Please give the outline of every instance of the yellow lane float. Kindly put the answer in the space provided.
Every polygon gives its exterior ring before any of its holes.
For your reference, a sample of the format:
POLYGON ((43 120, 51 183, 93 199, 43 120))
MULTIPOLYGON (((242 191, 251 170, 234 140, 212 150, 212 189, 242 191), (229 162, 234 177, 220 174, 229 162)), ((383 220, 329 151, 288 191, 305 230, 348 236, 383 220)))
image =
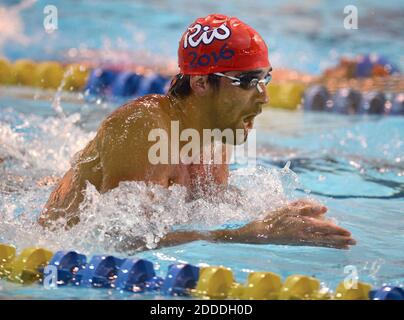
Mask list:
POLYGON ((54 254, 50 251, 42 248, 26 248, 21 252, 19 256, 7 264, 7 269, 11 272, 8 276, 8 280, 19 283, 26 284, 34 282, 40 280, 42 275, 39 270, 39 268, 44 267, 48 264, 54 254))
POLYGON ((13 75, 15 79, 15 84, 22 85, 31 86, 35 86, 36 84, 36 77, 35 77, 37 69, 37 64, 34 62, 30 60, 26 59, 20 59, 22 60, 17 60, 13 65, 13 75))
POLYGON ((85 65, 74 63, 63 67, 59 62, 53 61, 46 61, 38 63, 27 59, 18 60, 13 64, 6 59, 0 57, 0 85, 14 84, 19 85, 40 87, 47 89, 56 89, 61 85, 63 78, 65 82, 63 89, 71 91, 84 89, 89 75, 89 69, 85 65))
POLYGON ((0 58, 0 84, 10 84, 14 83, 14 79, 13 68, 12 64, 6 59, 2 58, 0 58))
POLYGON ((42 88, 48 88, 57 89, 60 85, 63 78, 64 72, 63 67, 59 63, 52 61, 47 61, 38 64, 35 76, 36 77, 35 84, 36 85, 42 88))
POLYGON ((198 281, 195 289, 191 290, 191 294, 198 297, 217 299, 225 299, 228 295, 233 286, 239 286, 235 282, 231 269, 221 266, 216 267, 202 267, 200 270, 199 280, 198 281))
POLYGON ((267 272, 251 272, 248 277, 246 285, 235 282, 231 269, 220 266, 221 267, 205 267, 201 268, 198 282, 195 289, 191 290, 192 296, 215 299, 223 299, 227 298, 234 299, 257 299, 261 300, 276 299, 278 296, 282 286, 281 277, 275 273, 267 272))
POLYGON ((292 110, 296 110, 300 104, 305 89, 305 85, 301 83, 295 82, 286 82, 282 83, 269 83, 267 90, 269 98, 269 102, 268 105, 272 107, 292 110))
POLYGON ((242 295, 241 299, 258 300, 272 300, 276 299, 279 295, 282 285, 281 277, 275 273, 269 272, 251 272, 248 277, 246 286, 242 295))
POLYGON ((13 246, 5 244, 0 244, 0 278, 9 276, 10 270, 7 265, 15 258, 16 252, 16 248, 13 246))
POLYGON ((302 275, 290 275, 285 281, 281 289, 279 296, 279 300, 307 300, 317 298, 318 293, 320 289, 320 283, 317 279, 310 277, 302 275))
POLYGON ((246 288, 245 287, 245 286, 239 283, 234 282, 231 286, 231 287, 228 293, 227 298, 232 299, 243 299, 243 296, 246 288))
POLYGON ((66 66, 65 71, 65 84, 64 89, 70 91, 74 91, 79 90, 84 88, 87 82, 89 74, 89 70, 86 66, 79 64, 71 64, 66 66))
POLYGON ((347 289, 343 281, 338 286, 336 290, 335 299, 340 300, 368 300, 369 298, 369 292, 371 289, 371 285, 366 283, 358 282, 357 282, 355 287, 352 286, 348 288, 347 289))

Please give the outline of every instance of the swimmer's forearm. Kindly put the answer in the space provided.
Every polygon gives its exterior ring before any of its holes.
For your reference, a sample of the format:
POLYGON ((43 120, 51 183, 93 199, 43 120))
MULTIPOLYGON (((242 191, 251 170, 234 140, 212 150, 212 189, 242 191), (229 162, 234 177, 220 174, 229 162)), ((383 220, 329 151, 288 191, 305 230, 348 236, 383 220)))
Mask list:
POLYGON ((179 245, 185 243, 196 241, 221 242, 239 242, 239 235, 237 230, 215 230, 213 231, 208 231, 204 232, 196 231, 179 231, 170 233, 163 237, 158 244, 158 247, 162 247, 179 245))
MULTIPOLYGON (((195 241, 222 242, 237 242, 235 239, 234 234, 236 230, 217 230, 213 231, 208 231, 204 232, 196 231, 180 231, 172 232, 167 234, 157 243, 157 247, 155 249, 166 247, 174 246, 195 241)), ((143 238, 139 237, 128 237, 125 241, 121 241, 117 249, 119 251, 139 251, 148 250, 145 242, 143 238)))
POLYGON ((202 240, 207 240, 208 236, 205 234, 201 232, 195 231, 176 231, 178 232, 173 232, 169 233, 162 238, 158 243, 158 247, 162 247, 179 245, 185 243, 202 240))

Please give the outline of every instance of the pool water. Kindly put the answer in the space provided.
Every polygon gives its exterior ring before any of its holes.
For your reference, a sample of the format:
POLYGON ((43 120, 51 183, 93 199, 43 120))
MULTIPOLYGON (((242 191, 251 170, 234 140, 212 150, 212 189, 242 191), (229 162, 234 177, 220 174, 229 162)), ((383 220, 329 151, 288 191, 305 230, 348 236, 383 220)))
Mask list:
MULTIPOLYGON (((186 204, 184 190, 176 186, 167 191, 157 187, 151 190, 157 200, 154 204, 149 201, 146 187, 141 183, 125 183, 103 196, 88 185, 82 223, 69 231, 61 231, 56 234, 45 232, 35 222, 57 179, 69 168, 71 159, 94 135, 101 120, 121 103, 98 100, 88 103, 81 94, 66 94, 59 105, 55 94, 32 89, 2 87, 0 91, 0 158, 4 160, 0 165, 0 242, 15 244, 18 249, 35 245, 53 250, 68 249, 78 250, 88 255, 107 253, 125 257, 114 250, 114 240, 105 236, 111 228, 119 228, 121 232, 136 232, 144 236, 150 245, 169 228, 178 225, 201 229, 233 227, 259 217, 265 212, 294 199, 311 196, 329 207, 328 217, 351 231, 358 244, 349 250, 299 246, 215 244, 200 241, 163 249, 146 251, 135 256, 152 260, 159 276, 165 276, 169 264, 186 262, 198 265, 223 265, 232 268, 237 281, 244 282, 249 271, 272 271, 280 274, 284 280, 290 274, 312 275, 321 280, 323 286, 333 289, 349 274, 344 273, 344 266, 352 265, 357 268, 359 279, 378 287, 384 284, 399 285, 404 282, 404 117, 371 117, 295 112, 267 109, 257 119, 257 166, 255 171, 241 166, 232 166, 231 183, 244 190, 245 198, 240 206, 230 192, 224 199, 200 199, 186 204), (141 215, 141 208, 146 207, 154 213, 149 221, 141 215), (290 170, 283 168, 290 160, 290 170), (64 113, 56 112, 58 105, 64 113)), ((68 60, 83 57, 90 50, 119 60, 139 52, 145 63, 156 61, 163 56, 169 61, 175 61, 176 45, 183 30, 195 17, 215 11, 237 16, 256 27, 269 43, 272 64, 315 73, 334 63, 341 54, 375 51, 386 55, 403 68, 403 36, 401 32, 403 5, 401 1, 367 2, 353 2, 364 15, 356 32, 349 33, 341 27, 342 4, 330 1, 291 2, 285 5, 283 1, 257 1, 252 9, 250 3, 221 1, 219 7, 204 3, 196 3, 190 8, 180 0, 170 1, 115 1, 111 3, 100 1, 68 1, 58 4, 60 17, 58 34, 49 35, 44 32, 41 23, 45 1, 26 2, 27 8, 14 14, 16 33, 0 34, 0 49, 11 59, 23 58, 68 60)), ((157 295, 139 295, 111 290, 67 288, 49 291, 39 286, 21 286, 0 280, 0 297, 47 299, 125 299, 162 298, 157 295)), ((18 1, 3 1, 0 6, 12 7, 18 1)))
MULTIPOLYGON (((404 117, 360 117, 272 110, 268 108, 257 120, 257 173, 250 175, 236 175, 237 167, 233 169, 232 182, 245 190, 247 199, 241 210, 229 201, 219 204, 207 201, 186 206, 181 200, 183 190, 173 190, 165 194, 162 190, 154 190, 161 203, 149 206, 162 215, 158 217, 161 225, 170 226, 176 223, 190 223, 196 226, 210 228, 252 219, 259 210, 267 210, 285 200, 311 196, 329 206, 328 216, 351 231, 358 244, 349 250, 339 250, 327 248, 266 245, 214 244, 200 241, 178 246, 143 252, 136 255, 154 261, 159 275, 164 276, 170 263, 186 262, 198 265, 224 265, 232 268, 238 281, 244 282, 249 271, 273 271, 285 277, 291 274, 302 274, 315 276, 322 281, 324 286, 334 289, 345 277, 344 266, 353 265, 357 268, 360 280, 379 286, 385 283, 398 285, 404 283, 404 212, 404 117), (291 161, 291 173, 282 169, 287 161, 291 161), (209 223, 214 218, 217 224, 209 223)), ((86 211, 91 218, 72 232, 59 232, 54 236, 45 234, 33 221, 46 201, 53 184, 45 185, 40 183, 44 177, 59 176, 68 168, 70 155, 81 148, 91 138, 98 123, 116 106, 105 103, 91 105, 85 104, 66 104, 64 118, 56 116, 47 100, 30 101, 13 97, 3 97, 0 103, 0 157, 8 157, 1 167, 1 208, 0 241, 14 244, 21 248, 36 244, 53 250, 64 249, 75 249, 90 255, 97 253, 111 253, 123 257, 123 253, 116 253, 102 233, 110 221, 120 221, 122 228, 130 227, 139 203, 148 204, 141 193, 145 190, 135 183, 121 186, 112 194, 100 195, 90 188, 89 193, 98 202, 86 211), (88 121, 88 110, 96 111, 88 121), (91 224, 97 225, 97 232, 91 230, 91 224), (12 107, 25 105, 29 108, 12 107)), ((50 292, 38 286, 23 287, 0 281, 0 296, 47 298, 145 298, 137 295, 106 290, 62 289, 50 292)), ((157 223, 148 224, 140 219, 135 221, 145 229, 158 234, 157 223)))

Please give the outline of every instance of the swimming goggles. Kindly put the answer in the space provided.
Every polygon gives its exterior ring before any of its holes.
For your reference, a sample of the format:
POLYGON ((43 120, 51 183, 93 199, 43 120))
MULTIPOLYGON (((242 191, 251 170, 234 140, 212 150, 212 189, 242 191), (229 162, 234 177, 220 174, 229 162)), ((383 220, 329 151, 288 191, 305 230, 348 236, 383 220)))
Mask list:
POLYGON ((255 76, 249 75, 248 74, 239 76, 238 78, 236 77, 229 76, 225 74, 221 73, 213 73, 216 75, 221 77, 225 77, 231 80, 233 80, 231 85, 238 86, 241 88, 247 90, 256 87, 259 93, 263 92, 262 86, 259 84, 264 84, 266 87, 271 80, 273 76, 269 73, 263 78, 265 79, 259 79, 255 76))

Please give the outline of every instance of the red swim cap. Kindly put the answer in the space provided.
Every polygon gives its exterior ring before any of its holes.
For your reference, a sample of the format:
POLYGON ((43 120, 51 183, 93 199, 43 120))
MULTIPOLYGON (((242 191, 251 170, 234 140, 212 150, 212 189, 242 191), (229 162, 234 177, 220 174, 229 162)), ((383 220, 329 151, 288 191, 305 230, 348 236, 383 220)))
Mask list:
POLYGON ((224 15, 213 14, 206 17, 199 18, 193 23, 183 35, 180 41, 178 52, 179 67, 182 74, 193 75, 203 75, 216 72, 235 71, 243 71, 269 67, 270 63, 268 59, 268 49, 264 41, 258 33, 252 28, 235 17, 228 17, 224 15))

